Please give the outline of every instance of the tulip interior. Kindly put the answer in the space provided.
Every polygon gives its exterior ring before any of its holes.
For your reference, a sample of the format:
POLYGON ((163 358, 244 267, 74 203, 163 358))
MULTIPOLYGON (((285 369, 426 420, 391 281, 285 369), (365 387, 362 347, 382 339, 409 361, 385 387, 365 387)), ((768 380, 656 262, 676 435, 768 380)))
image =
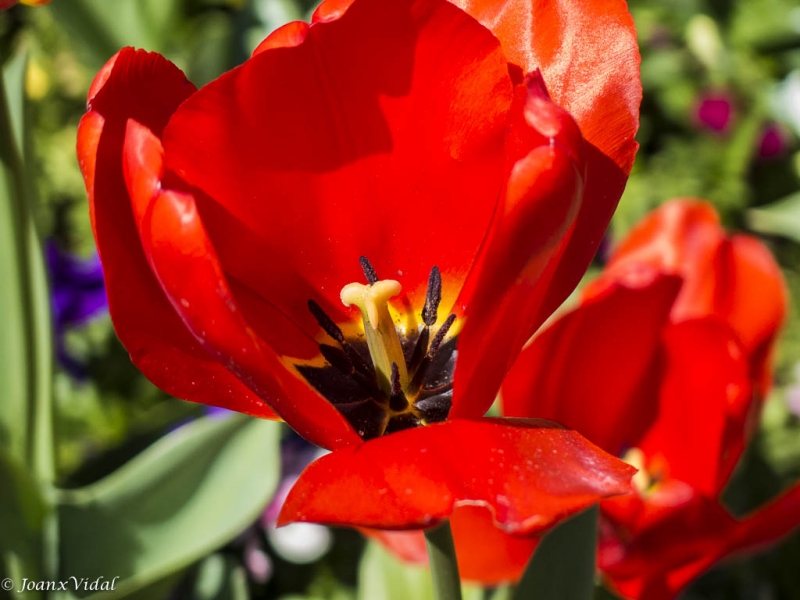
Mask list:
POLYGON ((367 439, 409 428, 445 420, 451 407, 457 336, 456 317, 452 314, 432 333, 437 321, 442 292, 441 273, 435 265, 431 270, 420 324, 413 314, 391 314, 389 299, 399 294, 403 288, 397 280, 380 280, 366 256, 359 259, 368 284, 350 283, 342 287, 341 300, 345 306, 355 306, 361 311, 363 328, 348 336, 315 301, 309 300, 309 309, 323 330, 336 344, 320 343, 321 356, 328 362, 325 366, 297 365, 297 371, 347 418, 362 438, 367 439))

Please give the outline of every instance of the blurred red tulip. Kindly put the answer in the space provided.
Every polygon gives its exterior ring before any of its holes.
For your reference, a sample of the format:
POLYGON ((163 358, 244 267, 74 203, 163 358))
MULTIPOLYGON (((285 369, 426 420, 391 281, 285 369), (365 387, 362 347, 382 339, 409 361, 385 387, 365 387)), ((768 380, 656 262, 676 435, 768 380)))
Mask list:
POLYGON ((505 531, 536 531, 602 497, 628 492, 631 469, 568 430, 540 421, 481 419, 525 341, 572 290, 591 260, 621 193, 634 157, 640 88, 634 27, 623 0, 564 0, 546 4, 513 1, 471 2, 461 8, 442 0, 328 0, 317 9, 311 23, 290 23, 268 37, 248 61, 198 91, 164 57, 124 48, 97 74, 79 132, 78 153, 90 197, 94 230, 106 277, 114 326, 136 365, 159 387, 178 397, 269 418, 278 415, 308 440, 335 451, 309 466, 289 495, 280 519, 394 528, 433 525, 463 503, 487 505, 505 531), (368 285, 350 283, 361 278, 360 262, 368 285), (362 317, 341 303, 359 305, 362 317))
MULTIPOLYGON (((752 237, 725 234, 713 209, 701 200, 674 200, 650 215, 622 242, 603 274, 583 291, 579 306, 550 325, 523 352, 503 383, 502 396, 506 416, 551 418, 575 429, 604 450, 627 459, 641 470, 633 480, 639 493, 603 501, 598 563, 610 584, 625 597, 658 600, 672 598, 695 577, 724 557, 773 542, 800 524, 800 485, 742 520, 731 516, 718 499, 743 451, 769 385, 769 358, 786 311, 786 296, 782 274, 766 248, 752 237)), ((489 536, 491 515, 483 508, 457 509, 451 520, 461 570, 465 578, 492 584, 519 578, 536 545, 536 537, 520 538, 499 531, 489 536)), ((422 535, 373 533, 402 559, 424 561, 422 535)))

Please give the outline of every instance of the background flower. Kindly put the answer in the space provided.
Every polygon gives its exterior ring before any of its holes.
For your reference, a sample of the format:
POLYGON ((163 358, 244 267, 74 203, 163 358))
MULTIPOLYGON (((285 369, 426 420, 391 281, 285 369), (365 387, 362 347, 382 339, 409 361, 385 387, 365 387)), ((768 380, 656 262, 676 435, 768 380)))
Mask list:
POLYGON ((99 259, 96 255, 85 259, 66 253, 54 241, 48 241, 45 250, 45 257, 50 277, 51 295, 56 344, 56 355, 60 364, 74 376, 83 378, 86 374, 85 366, 70 355, 65 344, 65 334, 68 328, 81 326, 107 309, 107 300, 104 284, 102 267, 99 259))

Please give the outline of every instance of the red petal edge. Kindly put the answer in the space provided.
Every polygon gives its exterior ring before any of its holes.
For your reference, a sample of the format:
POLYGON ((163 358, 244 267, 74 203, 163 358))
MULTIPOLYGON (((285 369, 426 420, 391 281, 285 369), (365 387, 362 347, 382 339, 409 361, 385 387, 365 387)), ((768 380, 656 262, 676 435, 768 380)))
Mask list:
POLYGON ((297 521, 387 529, 405 529, 432 526, 451 515, 456 507, 465 505, 482 506, 489 509, 497 526, 508 533, 525 534, 543 531, 562 518, 606 497, 628 493, 635 469, 602 451, 575 432, 546 421, 503 419, 455 420, 400 432, 336 451, 312 463, 302 474, 289 494, 278 518, 279 525, 297 521))
POLYGON ((503 378, 525 343, 541 322, 538 315, 548 281, 544 274, 565 232, 570 228, 576 216, 583 191, 585 165, 583 140, 573 119, 550 100, 540 76, 534 73, 516 89, 516 99, 506 141, 506 154, 511 163, 505 189, 493 218, 489 232, 459 299, 465 307, 466 323, 459 339, 459 355, 455 376, 452 416, 472 418, 481 416, 491 406, 503 378))
MULTIPOLYGON (((489 510, 481 506, 464 505, 455 508, 449 520, 455 544, 460 578, 464 580, 487 585, 497 585, 517 581, 521 576, 539 541, 537 536, 516 536, 505 533, 494 524, 489 510)), ((423 532, 419 530, 401 531, 375 530, 361 529, 362 533, 377 541, 401 560, 413 564, 428 564, 427 550, 423 532)))
POLYGON ((127 119, 133 117, 158 134, 179 104, 196 90, 179 69, 158 54, 125 48, 109 60, 96 76, 90 88, 88 99, 89 112, 82 118, 78 131, 77 154, 89 196, 90 214, 97 246, 104 268, 110 311, 116 332, 137 367, 158 387, 176 397, 226 408, 265 418, 276 418, 275 414, 237 379, 205 352, 188 333, 169 304, 152 273, 142 250, 122 172, 122 147, 127 119))
POLYGON ((160 142, 147 128, 134 121, 129 121, 124 150, 126 180, 145 252, 164 292, 185 326, 204 349, 241 380, 302 436, 316 444, 330 448, 361 442, 360 438, 333 405, 310 389, 255 332, 245 319, 234 298, 199 214, 192 194, 162 190, 163 152, 160 142))

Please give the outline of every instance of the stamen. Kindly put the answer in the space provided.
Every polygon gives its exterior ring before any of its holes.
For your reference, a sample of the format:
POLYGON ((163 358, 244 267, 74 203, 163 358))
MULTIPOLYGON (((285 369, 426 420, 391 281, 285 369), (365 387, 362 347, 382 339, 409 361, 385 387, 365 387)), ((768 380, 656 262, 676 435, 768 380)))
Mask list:
POLYGON ((319 348, 322 355, 329 363, 343 373, 349 375, 353 373, 354 367, 351 360, 343 350, 326 344, 320 344, 319 348))
POLYGON ((397 364, 393 362, 391 369, 391 395, 393 396, 397 394, 402 392, 402 387, 400 383, 399 370, 397 364))
MULTIPOLYGON (((409 384, 405 390, 412 396, 418 392, 426 375, 427 370, 432 363, 443 342, 446 335, 456 318, 455 314, 451 314, 442 325, 432 340, 427 352, 419 362, 418 366, 411 372, 413 375, 409 384)), ((427 331, 427 327, 423 331, 427 331)))
POLYGON ((438 306, 441 300, 442 284, 440 272, 437 266, 433 266, 430 273, 429 278, 426 295, 425 304, 422 311, 422 319, 426 326, 430 327, 434 325, 437 319, 438 306))
POLYGON ((414 347, 413 353, 408 363, 408 371, 411 375, 416 372, 427 352, 428 345, 430 338, 430 330, 427 326, 422 329, 414 347))
POLYGON ((380 280, 379 279, 373 267, 370 262, 365 256, 361 256, 359 259, 360 264, 364 273, 365 277, 370 285, 373 285, 380 280))
POLYGON ((404 411, 408 406, 408 401, 403 392, 400 380, 400 375, 398 367, 396 363, 392 363, 391 388, 391 392, 389 400, 389 405, 392 410, 399 412, 404 411))
POLYGON ((452 397, 447 395, 436 395, 420 400, 415 403, 415 408, 420 412, 426 423, 439 422, 445 420, 449 413, 452 402, 452 397))
POLYGON ((428 352, 428 357, 433 357, 439 349, 446 335, 456 318, 455 314, 451 314, 442 325, 431 342, 428 352))
POLYGON ((349 345, 345 346, 345 350, 340 349, 326 344, 320 344, 319 349, 324 358, 334 367, 341 372, 351 377, 368 393, 378 402, 385 402, 386 397, 378 388, 375 382, 375 372, 370 368, 366 372, 362 369, 358 369, 353 363, 351 357, 346 350, 352 349, 360 362, 365 364, 358 353, 349 345))
MULTIPOLYGON (((374 370, 346 340, 341 330, 325 312, 318 303, 313 300, 308 300, 308 308, 322 329, 331 337, 340 344, 346 355, 356 370, 370 377, 374 377, 374 370)), ((326 357, 332 365, 335 363, 326 357)))
POLYGON ((342 331, 324 311, 319 304, 312 300, 308 300, 308 308, 317 321, 321 328, 332 338, 339 343, 342 344, 346 343, 345 338, 342 331))

